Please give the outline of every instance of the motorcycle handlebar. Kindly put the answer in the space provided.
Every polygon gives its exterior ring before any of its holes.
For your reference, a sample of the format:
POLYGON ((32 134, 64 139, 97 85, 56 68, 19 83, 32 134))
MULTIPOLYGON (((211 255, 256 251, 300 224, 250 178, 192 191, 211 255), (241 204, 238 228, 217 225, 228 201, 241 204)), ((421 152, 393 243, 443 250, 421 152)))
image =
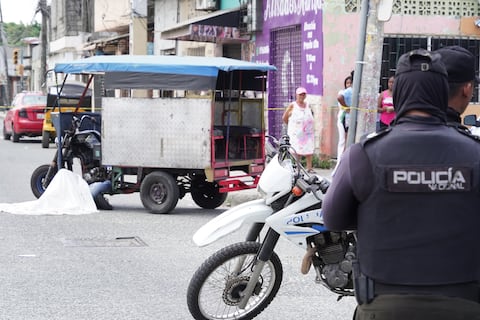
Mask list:
POLYGON ((310 187, 304 189, 309 190, 315 192, 316 190, 320 190, 324 195, 328 189, 331 183, 327 180, 322 178, 322 179, 315 175, 309 177, 306 181, 310 187))
POLYGON ((83 115, 81 118, 80 123, 81 123, 85 120, 83 119, 88 119, 94 123, 96 123, 96 119, 93 117, 89 115, 83 115))
POLYGON ((328 180, 324 179, 323 178, 320 182, 319 186, 321 191, 325 194, 327 191, 330 185, 330 182, 328 180))

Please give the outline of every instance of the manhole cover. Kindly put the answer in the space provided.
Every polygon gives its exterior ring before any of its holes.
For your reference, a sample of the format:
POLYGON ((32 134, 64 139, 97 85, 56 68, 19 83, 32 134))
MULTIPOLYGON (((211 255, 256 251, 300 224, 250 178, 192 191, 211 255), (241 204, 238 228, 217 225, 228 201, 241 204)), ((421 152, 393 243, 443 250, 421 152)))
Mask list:
POLYGON ((65 239, 63 240, 64 246, 69 247, 142 247, 147 245, 143 240, 138 237, 119 237, 112 239, 90 238, 65 239))

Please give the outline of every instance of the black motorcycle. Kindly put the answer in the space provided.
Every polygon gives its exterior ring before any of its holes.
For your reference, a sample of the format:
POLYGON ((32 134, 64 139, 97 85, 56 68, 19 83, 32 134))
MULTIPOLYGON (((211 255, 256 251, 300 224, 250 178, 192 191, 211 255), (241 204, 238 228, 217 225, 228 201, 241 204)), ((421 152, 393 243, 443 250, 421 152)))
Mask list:
POLYGON ((80 161, 82 177, 88 184, 106 185, 107 187, 97 187, 90 190, 99 190, 92 193, 98 209, 111 211, 112 207, 104 195, 109 188, 108 187, 112 172, 108 168, 101 165, 101 134, 99 130, 99 114, 83 114, 80 119, 75 113, 65 113, 61 115, 65 118, 71 116, 71 127, 65 130, 60 141, 56 141, 57 147, 53 161, 49 164, 42 165, 35 169, 31 177, 31 188, 34 195, 38 198, 42 195, 60 168, 65 168, 73 172, 74 158, 80 161), (62 145, 58 149, 58 144, 62 145))

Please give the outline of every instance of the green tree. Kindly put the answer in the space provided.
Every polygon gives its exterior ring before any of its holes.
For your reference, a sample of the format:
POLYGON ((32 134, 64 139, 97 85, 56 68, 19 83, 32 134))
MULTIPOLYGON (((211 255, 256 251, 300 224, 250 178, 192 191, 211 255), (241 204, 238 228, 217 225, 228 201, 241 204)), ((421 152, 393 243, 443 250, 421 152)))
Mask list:
POLYGON ((41 25, 37 21, 29 25, 26 25, 22 23, 19 24, 11 22, 8 23, 4 23, 4 31, 5 31, 8 43, 11 46, 19 46, 26 45, 22 41, 23 38, 32 37, 40 37, 41 25))

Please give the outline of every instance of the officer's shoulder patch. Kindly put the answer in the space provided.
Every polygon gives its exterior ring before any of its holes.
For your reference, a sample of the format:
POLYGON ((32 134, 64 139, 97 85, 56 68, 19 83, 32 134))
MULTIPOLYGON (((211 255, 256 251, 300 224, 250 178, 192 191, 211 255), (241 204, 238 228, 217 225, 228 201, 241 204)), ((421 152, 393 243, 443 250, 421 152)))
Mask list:
POLYGON ((362 146, 363 146, 368 143, 386 135, 387 134, 391 131, 391 127, 389 127, 385 129, 377 132, 377 131, 367 134, 363 136, 362 137, 360 142, 362 146))

